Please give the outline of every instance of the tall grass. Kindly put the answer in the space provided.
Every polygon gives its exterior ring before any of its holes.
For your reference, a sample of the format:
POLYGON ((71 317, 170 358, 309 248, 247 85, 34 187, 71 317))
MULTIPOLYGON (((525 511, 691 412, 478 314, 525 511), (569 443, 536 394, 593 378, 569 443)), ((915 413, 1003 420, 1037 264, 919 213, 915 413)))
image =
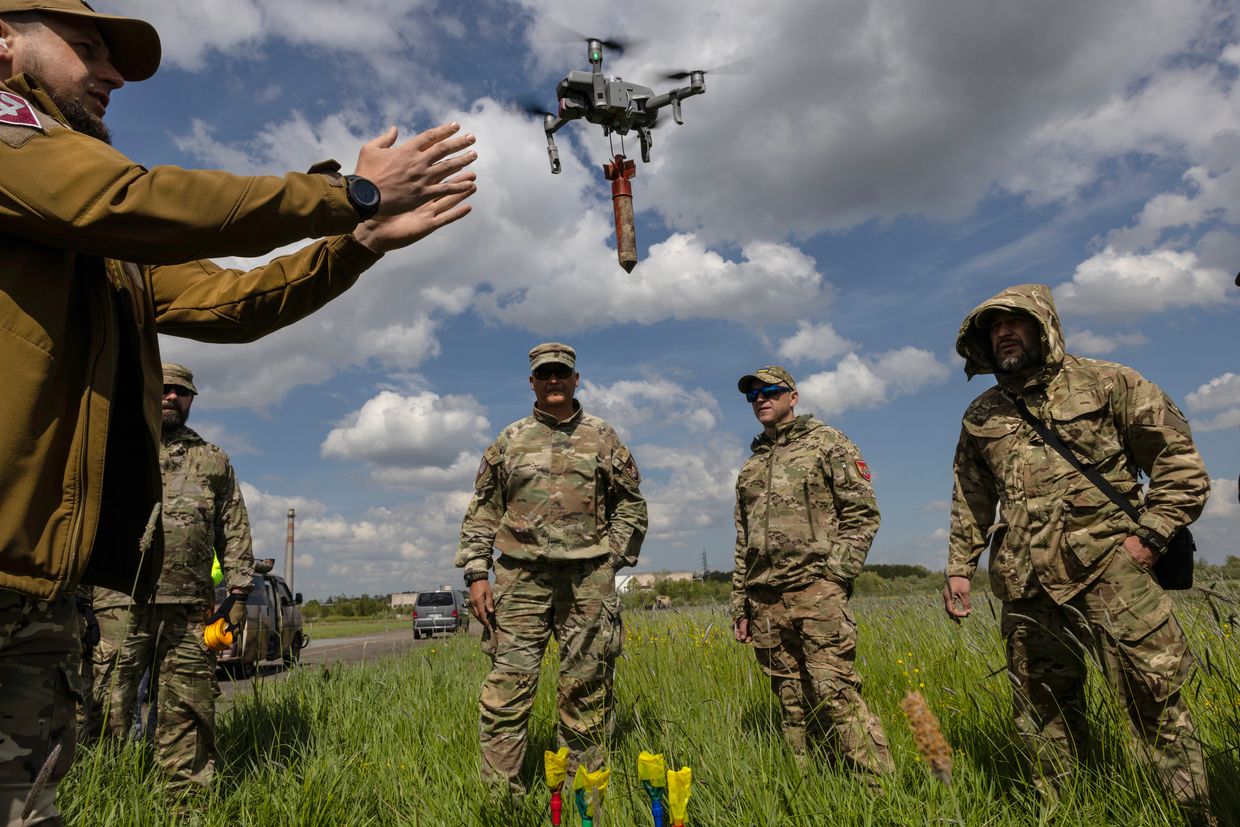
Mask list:
MULTIPOLYGON (((604 807, 604 825, 645 825, 651 822, 634 766, 640 749, 665 753, 669 767, 693 767, 690 825, 946 824, 991 825, 1177 825, 1183 822, 1128 750, 1127 725, 1094 674, 1089 699, 1094 741, 1056 806, 1045 806, 1030 789, 1010 718, 1010 697, 994 606, 985 603, 959 628, 946 621, 937 598, 926 596, 854 600, 861 636, 859 665, 867 701, 883 720, 899 772, 877 792, 853 779, 824 752, 801 769, 781 741, 778 706, 749 649, 733 642, 723 610, 629 614, 625 655, 619 665, 613 775, 604 807), (898 704, 911 688, 926 696, 954 750, 952 787, 936 782, 924 768, 898 704)), ((545 658, 525 776, 530 793, 519 801, 496 797, 478 781, 477 694, 488 664, 473 638, 454 636, 376 665, 306 667, 282 682, 260 683, 222 716, 216 784, 210 792, 181 800, 164 784, 143 748, 103 746, 83 753, 61 788, 60 804, 70 824, 431 825, 548 825, 541 775, 541 750, 554 747, 556 653, 545 658)), ((1178 607, 1203 667, 1186 693, 1208 752, 1217 812, 1226 820, 1240 810, 1240 656, 1225 602, 1192 598, 1178 607)))

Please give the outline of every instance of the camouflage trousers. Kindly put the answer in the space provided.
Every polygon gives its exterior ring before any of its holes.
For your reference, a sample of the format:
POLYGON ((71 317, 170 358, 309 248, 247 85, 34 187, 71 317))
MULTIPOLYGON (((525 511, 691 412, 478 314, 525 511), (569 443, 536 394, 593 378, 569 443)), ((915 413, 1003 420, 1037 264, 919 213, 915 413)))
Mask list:
POLYGON ((1086 657, 1094 657, 1136 733, 1141 759, 1151 764, 1167 791, 1189 811, 1208 809, 1208 788, 1202 748, 1180 691, 1194 664, 1184 633, 1172 610, 1172 601, 1165 591, 1121 548, 1114 552, 1097 580, 1061 607, 1044 594, 1004 603, 1001 626, 1006 642, 1008 671, 1014 687, 1015 724, 1033 759, 1036 784, 1050 792, 1071 772, 1073 762, 1088 736, 1085 702, 1086 657))
POLYGON ((558 686, 559 744, 570 748, 569 770, 570 778, 580 762, 592 771, 603 764, 611 732, 613 707, 612 690, 615 662, 622 648, 623 634, 619 597, 615 594, 613 569, 602 558, 580 561, 519 562, 501 555, 495 563, 495 634, 484 633, 483 650, 491 656, 493 666, 483 685, 480 698, 481 775, 486 782, 506 784, 515 791, 522 789, 519 778, 527 748, 528 726, 545 649, 552 634, 559 644, 560 666, 558 686))
POLYGON ((83 699, 78 709, 77 720, 78 742, 84 745, 94 744, 107 730, 107 712, 120 643, 124 635, 129 611, 128 607, 109 607, 95 610, 100 634, 99 641, 82 660, 82 683, 83 699))
POLYGON ((114 737, 123 738, 129 733, 139 684, 145 671, 150 669, 152 693, 159 695, 154 742, 155 759, 177 785, 209 785, 213 774, 216 751, 215 700, 219 693, 215 655, 206 648, 203 637, 204 621, 209 614, 208 607, 192 604, 155 604, 133 607, 123 644, 117 661, 115 683, 109 694, 108 729, 114 737))
POLYGON ((749 630, 757 659, 769 678, 783 710, 782 728, 785 739, 799 756, 807 749, 807 731, 815 730, 828 737, 832 745, 854 770, 869 774, 886 774, 895 771, 882 723, 868 708, 861 695, 861 680, 855 668, 857 629, 843 586, 824 579, 801 589, 782 592, 763 588, 746 590, 751 613, 749 630))
POLYGON ((76 603, 72 593, 52 601, 41 601, 7 590, 0 590, 0 815, 7 825, 58 825, 62 823, 54 802, 57 785, 72 763, 75 747, 75 706, 81 696, 79 678, 82 639, 76 603))

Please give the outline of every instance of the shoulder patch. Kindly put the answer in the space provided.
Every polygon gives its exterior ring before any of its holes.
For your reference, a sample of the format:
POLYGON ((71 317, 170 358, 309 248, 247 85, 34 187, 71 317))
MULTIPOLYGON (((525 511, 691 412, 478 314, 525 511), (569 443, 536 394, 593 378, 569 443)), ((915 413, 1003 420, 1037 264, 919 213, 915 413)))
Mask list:
POLYGON ((871 473, 866 462, 860 459, 855 460, 855 464, 860 475, 867 481, 871 481, 871 473))
POLYGON ((634 483, 640 483, 640 473, 636 464, 631 454, 624 467, 625 473, 632 479, 634 483))
POLYGON ((481 479, 488 469, 489 465, 485 456, 480 460, 480 464, 476 474, 475 485, 481 479))
POLYGON ((43 126, 36 111, 25 98, 8 91, 0 92, 0 124, 28 127, 43 131, 43 126))

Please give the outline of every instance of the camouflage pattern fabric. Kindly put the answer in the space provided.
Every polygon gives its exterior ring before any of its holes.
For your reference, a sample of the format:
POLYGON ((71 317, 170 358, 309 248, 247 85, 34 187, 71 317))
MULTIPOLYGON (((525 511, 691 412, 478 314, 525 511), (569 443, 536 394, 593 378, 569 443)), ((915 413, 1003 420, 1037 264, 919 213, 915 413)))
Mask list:
POLYGON ((1049 286, 1021 285, 1004 291, 975 308, 962 324, 956 346, 969 376, 994 372, 987 316, 997 311, 1028 314, 1039 326, 1042 362, 1030 376, 1000 373, 998 384, 980 395, 966 410, 957 450, 947 575, 971 578, 983 549, 991 547, 990 578, 994 594, 1005 602, 1004 631, 1016 694, 1017 724, 1045 780, 1061 777, 1073 740, 1084 736, 1081 654, 1067 635, 1069 619, 1078 618, 1077 640, 1091 640, 1110 682, 1123 699, 1135 728, 1168 790, 1191 810, 1207 800, 1207 783, 1191 720, 1177 694, 1193 663, 1169 598, 1121 547, 1138 526, 1023 421, 1014 402, 1021 398, 1034 414, 1054 427, 1062 441, 1141 510, 1140 526, 1165 539, 1202 513, 1210 481, 1183 414, 1161 389, 1124 365, 1068 355, 1049 286), (1150 477, 1148 492, 1142 497, 1138 469, 1150 477))
POLYGON ((871 712, 860 694, 861 680, 855 668, 857 630, 843 587, 832 581, 820 579, 807 587, 781 592, 761 587, 749 590, 750 630, 757 659, 768 676, 783 709, 782 729, 785 739, 798 755, 807 753, 807 729, 822 734, 855 771, 871 774, 894 773, 894 765, 880 720, 871 712))
POLYGON ((82 644, 81 628, 74 596, 71 592, 53 601, 36 600, 9 590, 0 590, 0 735, 0 817, 9 825, 61 825, 54 800, 57 782, 68 772, 75 750, 75 708, 81 696, 79 675, 82 644))
POLYGON ((133 607, 116 671, 117 677, 109 697, 108 726, 113 737, 124 738, 130 730, 139 682, 147 668, 158 677, 158 706, 154 743, 156 760, 176 785, 209 785, 213 774, 216 748, 215 703, 219 690, 215 676, 216 660, 203 641, 204 623, 210 609, 188 604, 158 604, 133 607))
POLYGON ((1173 613, 1171 599, 1125 551, 1112 555, 1107 566, 1090 586, 1061 607, 1045 595, 1005 603, 1001 627, 1007 641, 1009 675, 1014 686, 1016 725, 1032 756, 1037 784, 1054 789, 1070 772, 1078 750, 1088 736, 1085 708, 1086 655, 1097 660, 1121 707, 1127 710, 1145 760, 1151 763, 1168 792, 1190 810, 1207 810, 1209 797, 1203 752, 1181 692, 1194 664, 1185 635, 1173 613))
MULTIPOLYGON (((107 730, 118 739, 127 736, 138 684, 147 668, 157 677, 159 704, 155 742, 156 758, 177 783, 209 785, 215 760, 214 699, 218 693, 214 657, 206 649, 201 631, 213 601, 212 566, 218 553, 228 588, 251 589, 254 565, 248 519, 237 478, 226 453, 203 439, 190 428, 184 427, 161 436, 160 462, 163 475, 163 522, 165 553, 154 605, 133 606, 115 668, 115 681, 105 680, 105 665, 96 657, 96 700, 107 702, 107 730)), ((96 612, 104 612, 128 600, 124 595, 97 589, 96 612)))
POLYGON ((962 326, 956 349, 965 358, 968 375, 992 371, 988 334, 977 327, 978 318, 999 309, 1028 313, 1040 324, 1044 366, 1028 379, 1002 374, 999 384, 980 395, 966 410, 955 459, 955 480, 947 575, 971 578, 983 549, 991 545, 990 578, 995 596, 1005 600, 1036 596, 1042 589, 1061 604, 1083 588, 1106 567, 1108 557, 1136 527, 1128 516, 1024 423, 1013 401, 1021 397, 1035 416, 1053 425, 1060 438, 1085 463, 1091 465, 1141 511, 1140 525, 1165 538, 1200 516, 1209 492, 1209 477, 1183 414, 1161 389, 1126 366, 1064 354, 1061 331, 1048 286, 1026 285, 1007 290, 974 309, 962 326), (1142 500, 1138 468, 1150 477, 1149 491, 1142 500))
POLYGON ((576 414, 564 422, 535 408, 532 415, 506 427, 485 452, 476 478, 475 493, 464 518, 455 564, 467 573, 489 570, 494 548, 516 560, 580 560, 607 557, 614 568, 635 565, 648 523, 646 504, 639 491, 640 473, 628 450, 608 423, 585 413, 575 401, 576 414))
POLYGON ((612 689, 616 658, 622 650, 623 634, 620 599, 614 588, 614 569, 603 559, 579 561, 523 561, 503 555, 495 562, 495 634, 484 633, 483 650, 491 656, 493 666, 483 685, 480 698, 481 767, 483 779, 521 792, 520 774, 527 747, 528 720, 534 702, 543 653, 552 635, 559 645, 560 667, 558 686, 559 744, 570 748, 569 771, 570 778, 580 762, 591 772, 604 764, 611 734, 613 710, 612 689))
POLYGON ((732 586, 732 609, 734 619, 747 616, 746 589, 764 586, 777 591, 802 588, 824 577, 846 586, 860 573, 880 520, 868 468, 855 445, 842 433, 806 414, 778 427, 773 439, 762 433, 751 442, 752 455, 738 474, 735 511, 736 541, 732 586))
POLYGON ((110 607, 95 610, 100 636, 98 643, 92 648, 88 657, 83 656, 82 675, 82 702, 78 709, 77 722, 79 743, 85 745, 93 744, 107 731, 108 703, 113 685, 116 662, 125 633, 129 612, 129 607, 110 607))

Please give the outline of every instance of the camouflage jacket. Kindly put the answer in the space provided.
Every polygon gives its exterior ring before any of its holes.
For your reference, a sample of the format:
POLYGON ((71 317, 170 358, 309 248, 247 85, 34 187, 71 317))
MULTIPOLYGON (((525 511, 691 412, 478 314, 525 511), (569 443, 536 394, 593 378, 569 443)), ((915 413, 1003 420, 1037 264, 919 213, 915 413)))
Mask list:
POLYGON ((535 408, 532 415, 506 427, 485 452, 476 477, 474 495, 464 518, 455 564, 468 573, 490 569, 493 549, 520 560, 573 560, 608 556, 614 567, 635 565, 647 527, 647 505, 639 490, 640 474, 629 451, 606 421, 586 414, 577 404, 575 415, 563 422, 535 408))
POLYGON ((848 585, 860 572, 881 520, 867 467, 855 445, 841 432, 805 414, 778 428, 774 440, 763 433, 751 443, 752 455, 741 468, 737 479, 735 516, 736 536, 732 599, 733 617, 747 616, 746 588, 760 586, 783 590, 803 587, 822 577, 848 585))
MULTIPOLYGON (((160 460, 163 482, 163 524, 165 551, 154 603, 185 603, 209 605, 213 599, 212 567, 217 552, 228 589, 251 589, 254 565, 248 516, 231 462, 223 449, 205 441, 192 429, 184 427, 161 437, 160 460)), ((99 608, 128 603, 127 596, 98 588, 94 605, 99 608)))
POLYGON ((963 322, 956 344, 969 376, 994 372, 988 333, 977 321, 986 310, 999 309, 1030 314, 1039 324, 1044 365, 1029 377, 1000 376, 999 383, 976 398, 966 410, 954 462, 955 477, 947 575, 972 577, 983 549, 991 546, 990 577, 995 595, 1006 601, 1036 595, 1040 587, 1059 603, 1069 600, 1097 576, 1111 555, 1137 526, 1110 500, 1041 439, 1021 417, 1014 401, 1021 398, 1036 417, 1049 424, 1082 462, 1092 466, 1141 511, 1140 524, 1164 539, 1200 515, 1209 491, 1209 478, 1182 413, 1161 389, 1131 369, 1119 364, 1065 354, 1061 328, 1048 286, 1022 285, 1006 290, 976 308, 963 322), (1150 476, 1149 489, 1143 498, 1138 470, 1150 476))

